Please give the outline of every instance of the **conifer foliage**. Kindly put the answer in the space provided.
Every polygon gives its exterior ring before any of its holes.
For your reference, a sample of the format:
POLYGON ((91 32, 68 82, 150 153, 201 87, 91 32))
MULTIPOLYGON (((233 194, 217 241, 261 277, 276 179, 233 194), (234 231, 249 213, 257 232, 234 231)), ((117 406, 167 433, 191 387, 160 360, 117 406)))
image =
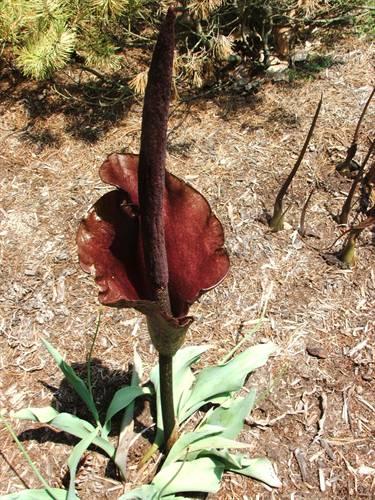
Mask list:
MULTIPOLYGON (((309 38, 312 32, 363 23, 364 28, 368 19, 373 30, 372 8, 366 0, 232 0, 173 0, 178 13, 176 56, 174 66, 175 82, 197 88, 211 85, 238 65, 244 63, 254 75, 261 69, 267 69, 277 57, 293 63, 295 48, 309 38)), ((73 60, 78 60, 94 70, 115 72, 121 68, 121 52, 131 47, 141 47, 147 51, 153 45, 160 22, 171 2, 167 0, 0 0, 0 50, 7 45, 15 57, 17 65, 25 75, 38 79, 47 78, 73 60)), ((147 80, 147 72, 142 68, 134 68, 139 71, 130 76, 129 87, 136 93, 143 94, 147 80)))
POLYGON ((122 19, 128 19, 140 8, 141 0, 0 0, 0 41, 4 45, 11 44, 16 55, 16 63, 25 75, 38 79, 49 77, 53 71, 64 67, 74 54, 79 53, 85 60, 86 64, 99 68, 115 70, 119 68, 121 58, 117 53, 111 26, 113 22, 122 19))

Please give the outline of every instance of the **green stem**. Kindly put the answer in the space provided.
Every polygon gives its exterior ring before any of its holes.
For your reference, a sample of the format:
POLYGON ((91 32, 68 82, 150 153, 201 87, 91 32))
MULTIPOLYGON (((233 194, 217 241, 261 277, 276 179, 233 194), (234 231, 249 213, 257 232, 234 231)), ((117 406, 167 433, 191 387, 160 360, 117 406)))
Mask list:
POLYGON ((92 359, 93 351, 97 336, 99 332, 101 320, 101 315, 102 313, 100 309, 99 311, 96 326, 96 328, 93 336, 88 355, 87 356, 87 382, 88 388, 92 398, 93 398, 92 381, 92 359))
POLYGON ((165 355, 159 353, 159 373, 161 405, 162 412, 165 444, 167 451, 169 451, 175 441, 177 429, 174 410, 173 391, 173 383, 172 370, 173 356, 165 355))
POLYGON ((44 487, 48 495, 54 500, 57 500, 51 489, 51 487, 39 471, 33 462, 31 458, 22 444, 19 440, 16 434, 11 426, 0 413, 0 420, 4 425, 7 430, 12 437, 16 444, 19 449, 28 463, 34 474, 44 487))

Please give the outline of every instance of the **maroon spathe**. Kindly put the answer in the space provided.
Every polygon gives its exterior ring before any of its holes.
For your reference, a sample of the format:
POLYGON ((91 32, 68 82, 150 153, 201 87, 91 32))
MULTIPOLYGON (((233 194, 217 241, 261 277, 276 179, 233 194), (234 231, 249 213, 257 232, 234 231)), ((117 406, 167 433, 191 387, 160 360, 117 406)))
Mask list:
MULTIPOLYGON (((144 263, 144 247, 141 234, 138 195, 138 155, 111 154, 103 164, 100 170, 100 175, 103 181, 119 188, 106 194, 98 200, 80 226, 77 237, 80 262, 83 269, 94 274, 100 291, 99 298, 103 304, 120 307, 133 307, 147 314, 147 310, 151 307, 155 312, 152 285, 144 263)), ((223 246, 224 242, 223 230, 220 222, 212 212, 208 203, 202 195, 193 188, 170 173, 166 172, 163 205, 163 214, 169 277, 168 287, 173 317, 181 320, 187 315, 189 307, 202 293, 218 285, 225 277, 229 268, 229 259, 223 246)))

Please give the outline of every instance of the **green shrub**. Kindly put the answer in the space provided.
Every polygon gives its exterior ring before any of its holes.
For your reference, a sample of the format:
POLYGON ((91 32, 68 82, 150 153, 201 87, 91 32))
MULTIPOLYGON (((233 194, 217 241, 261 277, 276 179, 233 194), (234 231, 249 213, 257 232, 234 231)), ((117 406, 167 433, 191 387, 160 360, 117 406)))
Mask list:
MULTIPOLYGON (((353 25, 357 19, 365 25, 366 32, 373 31, 373 11, 365 0, 302 0, 296 4, 295 0, 183 0, 176 3, 182 11, 179 21, 178 34, 178 55, 176 67, 176 77, 190 86, 200 87, 216 79, 222 71, 234 66, 243 59, 253 71, 269 66, 270 54, 289 59, 296 41, 308 38, 313 28, 320 27, 332 29, 338 25, 345 24, 353 25)), ((17 65, 25 75, 38 79, 47 78, 73 60, 77 60, 90 67, 105 71, 117 71, 122 65, 121 51, 135 43, 148 48, 152 46, 154 37, 161 15, 168 5, 168 1, 136 0, 0 0, 0 42, 3 47, 8 46, 15 57, 17 65)), ((133 89, 142 91, 144 75, 134 81, 133 89)))

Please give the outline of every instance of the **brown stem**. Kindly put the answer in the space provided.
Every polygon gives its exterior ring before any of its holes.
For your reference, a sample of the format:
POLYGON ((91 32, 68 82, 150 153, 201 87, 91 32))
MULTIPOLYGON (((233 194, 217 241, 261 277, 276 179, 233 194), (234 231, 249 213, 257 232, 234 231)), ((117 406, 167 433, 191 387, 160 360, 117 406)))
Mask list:
POLYGON ((344 203, 341 211, 337 219, 338 223, 342 225, 347 225, 348 221, 349 214, 351 209, 353 197, 361 177, 360 173, 359 172, 355 178, 354 178, 346 199, 344 203))
POLYGON ((375 87, 374 87, 363 109, 357 124, 350 147, 348 148, 345 160, 341 164, 336 167, 337 171, 344 174, 347 170, 350 172, 351 163, 357 151, 358 146, 357 141, 358 143, 358 138, 360 127, 369 105, 372 98, 375 92, 375 87))
POLYGON ((357 144, 358 140, 359 130, 364 117, 366 113, 368 107, 373 96, 375 92, 375 87, 374 87, 365 105, 357 124, 355 132, 353 137, 352 144, 357 144))
POLYGON ((283 184, 280 190, 277 195, 275 202, 273 214, 269 224, 273 231, 277 231, 282 229, 283 223, 283 200, 286 193, 302 161, 311 138, 314 130, 321 107, 322 103, 322 96, 319 102, 311 125, 304 144, 302 149, 296 162, 292 170, 283 184))
POLYGON ((374 160, 365 176, 363 178, 360 189, 361 193, 360 198, 360 210, 364 213, 366 213, 370 207, 371 203, 371 197, 372 187, 375 183, 375 162, 374 160))
POLYGON ((343 225, 348 223, 348 219, 352 204, 352 202, 356 189, 362 178, 365 167, 374 149, 375 145, 375 141, 373 141, 363 162, 356 176, 353 180, 352 184, 347 197, 342 208, 341 212, 338 217, 338 222, 343 225))

